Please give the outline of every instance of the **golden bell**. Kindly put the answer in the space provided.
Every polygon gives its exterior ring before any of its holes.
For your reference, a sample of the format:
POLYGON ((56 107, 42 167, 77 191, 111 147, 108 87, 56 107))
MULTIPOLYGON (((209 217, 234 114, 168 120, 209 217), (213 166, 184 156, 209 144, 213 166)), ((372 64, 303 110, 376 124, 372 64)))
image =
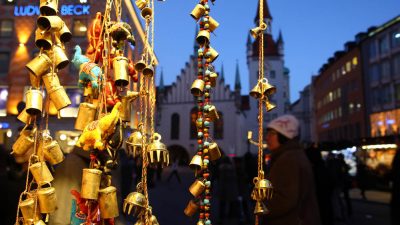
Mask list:
POLYGON ((189 217, 191 217, 198 211, 199 207, 198 203, 197 205, 193 200, 190 200, 188 204, 184 210, 184 214, 189 217))
POLYGON ((261 201, 257 201, 256 204, 254 211, 254 214, 257 215, 264 215, 268 213, 268 211, 265 205, 261 201))
POLYGON ((131 114, 131 106, 132 108, 131 102, 138 97, 139 97, 139 92, 131 91, 127 91, 127 92, 126 96, 121 96, 122 108, 122 112, 120 112, 120 118, 125 122, 130 122, 131 120, 132 115, 131 114))
POLYGON ((255 39, 257 39, 257 38, 263 31, 260 27, 256 27, 250 30, 250 32, 251 36, 255 39))
POLYGON ((19 206, 20 209, 24 220, 28 225, 29 223, 27 222, 32 222, 38 220, 40 220, 40 214, 39 210, 37 206, 37 201, 34 200, 36 199, 32 196, 33 197, 29 197, 24 200, 20 201, 19 206))
POLYGON ((39 204, 40 212, 43 213, 50 213, 54 212, 57 208, 57 201, 55 189, 54 187, 48 187, 46 188, 42 188, 37 191, 37 193, 39 204))
POLYGON ((43 184, 50 183, 54 179, 52 175, 45 162, 39 162, 32 164, 29 168, 29 169, 33 176, 36 182, 39 186, 42 186, 43 184))
POLYGON ((209 57, 208 58, 211 63, 213 62, 218 58, 219 54, 215 49, 210 46, 208 50, 209 57))
POLYGON ((60 41, 64 43, 69 42, 72 38, 72 34, 69 29, 66 25, 65 22, 62 27, 56 34, 56 36, 60 41))
POLYGON ((133 208, 133 215, 137 216, 141 214, 145 209, 146 205, 146 199, 144 195, 138 192, 132 192, 125 198, 123 206, 123 212, 127 214, 131 214, 133 208))
POLYGON ((208 115, 212 121, 215 121, 219 119, 219 115, 217 110, 215 106, 213 105, 211 105, 208 110, 208 115))
POLYGON ((35 225, 46 225, 45 221, 44 223, 43 220, 37 220, 39 221, 35 221, 34 224, 35 225))
POLYGON ((152 16, 152 9, 150 7, 146 7, 144 8, 143 8, 141 12, 141 16, 145 19, 150 19, 152 16))
POLYGON ((136 0, 135 3, 137 7, 141 10, 146 7, 146 5, 149 3, 145 0, 136 0))
POLYGON ((142 74, 147 77, 153 77, 154 75, 154 69, 152 65, 149 65, 147 66, 143 69, 142 74))
POLYGON ((197 155, 194 155, 189 165, 190 168, 194 170, 200 170, 202 168, 203 164, 202 158, 201 156, 196 154, 197 155))
POLYGON ((15 142, 12 147, 12 153, 15 154, 19 155, 23 155, 28 152, 29 149, 34 147, 34 135, 36 131, 27 130, 23 130, 15 142))
POLYGON ((205 225, 204 221, 203 220, 199 220, 196 224, 197 225, 205 225))
POLYGON ((274 109, 275 107, 276 109, 276 105, 267 100, 265 101, 266 109, 268 112, 274 109))
POLYGON ((76 119, 74 128, 78 130, 79 130, 83 131, 86 126, 86 125, 95 120, 96 113, 97 111, 96 106, 90 103, 80 103, 78 111, 78 114, 76 119))
POLYGON ((34 89, 30 89, 25 93, 26 99, 26 112, 31 115, 37 115, 41 114, 42 110, 43 99, 43 95, 41 91, 39 90, 34 89))
POLYGON ((197 21, 203 16, 206 10, 204 6, 201 4, 197 4, 193 10, 192 11, 190 15, 197 21))
POLYGON ((111 186, 107 187, 99 190, 99 196, 98 200, 100 213, 101 218, 105 218, 103 219, 118 217, 119 213, 118 208, 117 195, 117 191, 115 187, 111 186))
POLYGON ((210 16, 209 17, 209 30, 212 32, 216 30, 219 26, 219 24, 215 19, 210 16))
POLYGON ((208 152, 209 156, 211 161, 214 161, 220 158, 221 157, 221 153, 219 148, 217 144, 217 143, 214 142, 210 144, 208 152))
POLYGON ((81 192, 81 197, 86 199, 97 200, 98 198, 98 194, 100 186, 101 177, 102 171, 97 169, 90 169, 84 168, 86 169, 83 169, 82 181, 81 192))
POLYGON ((47 73, 47 74, 42 76, 42 79, 46 88, 47 91, 49 91, 53 89, 54 87, 58 87, 60 86, 60 82, 58 77, 56 73, 47 73))
POLYGON ((25 154, 21 155, 13 154, 14 159, 16 163, 21 164, 22 164, 28 161, 33 153, 34 153, 34 149, 32 146, 25 154))
POLYGON ((53 45, 52 38, 51 32, 47 32, 42 30, 38 28, 37 28, 35 32, 35 45, 39 48, 44 48, 42 49, 47 50, 51 49, 52 43, 53 45))
POLYGON ((54 140, 49 143, 45 143, 45 144, 43 148, 44 159, 52 165, 55 165, 61 163, 64 159, 65 158, 63 153, 57 141, 54 140))
POLYGON ((57 9, 58 7, 58 0, 40 0, 40 13, 41 15, 45 15, 50 16, 57 15, 58 11, 57 9))
POLYGON ((30 124, 33 120, 34 118, 34 116, 32 116, 26 112, 26 109, 25 109, 18 115, 17 119, 26 124, 30 124))
POLYGON ((54 32, 60 31, 64 24, 63 20, 58 16, 39 16, 39 17, 37 20, 37 26, 42 30, 54 32))
POLYGON ((120 87, 122 86, 124 87, 128 85, 129 84, 128 73, 128 60, 126 57, 120 56, 118 56, 113 59, 113 63, 114 77, 115 85, 120 87))
POLYGON ((202 46, 209 43, 210 36, 210 32, 206 30, 200 30, 196 38, 197 43, 202 46))
POLYGON ((25 66, 29 71, 30 72, 36 76, 40 76, 46 73, 52 64, 52 63, 49 57, 45 54, 40 54, 37 56, 29 62, 25 66))
POLYGON ((205 182, 199 181, 201 180, 197 180, 189 187, 189 191, 194 197, 198 197, 201 193, 202 194, 206 187, 204 183, 205 182))
POLYGON ((155 215, 153 215, 150 217, 150 221, 151 225, 159 225, 159 223, 155 215))
POLYGON ((261 82, 262 82, 262 91, 264 95, 265 96, 269 96, 275 93, 276 93, 276 87, 272 85, 269 84, 267 79, 264 78, 261 82))
POLYGON ((129 137, 127 141, 126 140, 127 148, 126 146, 127 151, 127 155, 129 155, 135 158, 141 155, 142 149, 142 135, 140 131, 134 131, 129 137))
POLYGON ((191 88, 191 92, 193 95, 198 97, 203 95, 203 94, 205 83, 204 81, 200 79, 196 79, 192 84, 191 88))
POLYGON ((270 181, 266 179, 260 179, 257 177, 256 176, 253 180, 253 182, 255 185, 255 186, 253 190, 254 193, 253 193, 256 200, 264 201, 265 200, 270 200, 272 197, 273 193, 273 189, 272 185, 270 181))
POLYGON ((148 149, 147 153, 150 165, 161 165, 162 167, 170 165, 169 164, 169 153, 165 145, 161 141, 161 135, 157 133, 154 133, 152 139, 154 140, 148 145, 148 149))
POLYGON ((249 95, 256 99, 260 99, 263 95, 262 90, 259 83, 257 83, 255 87, 251 90, 249 94, 251 94, 249 95))
POLYGON ((59 111, 62 109, 71 105, 71 102, 65 90, 62 86, 57 86, 59 87, 54 87, 48 92, 50 96, 50 98, 57 110, 59 111))
POLYGON ((144 60, 139 60, 139 61, 135 63, 134 67, 137 72, 142 72, 143 69, 146 68, 146 64, 145 64, 144 60))
POLYGON ((69 60, 63 49, 60 45, 53 45, 53 51, 52 59, 54 59, 54 62, 56 66, 56 68, 60 70, 64 68, 69 64, 69 60))
POLYGON ((217 80, 218 76, 219 75, 215 72, 211 72, 210 75, 209 79, 212 87, 215 87, 216 85, 217 80))

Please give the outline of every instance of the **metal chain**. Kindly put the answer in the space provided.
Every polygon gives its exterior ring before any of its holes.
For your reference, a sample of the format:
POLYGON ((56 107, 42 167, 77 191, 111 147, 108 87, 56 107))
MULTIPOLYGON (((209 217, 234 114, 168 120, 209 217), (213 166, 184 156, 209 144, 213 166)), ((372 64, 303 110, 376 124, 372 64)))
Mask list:
MULTIPOLYGON (((263 179, 263 147, 263 100, 259 98, 258 107, 259 114, 258 121, 259 125, 258 146, 258 178, 263 179)), ((259 81, 264 78, 264 33, 262 33, 259 37, 259 81)), ((263 11, 264 7, 263 2, 264 1, 260 0, 259 17, 259 26, 262 26, 264 18, 263 11)))

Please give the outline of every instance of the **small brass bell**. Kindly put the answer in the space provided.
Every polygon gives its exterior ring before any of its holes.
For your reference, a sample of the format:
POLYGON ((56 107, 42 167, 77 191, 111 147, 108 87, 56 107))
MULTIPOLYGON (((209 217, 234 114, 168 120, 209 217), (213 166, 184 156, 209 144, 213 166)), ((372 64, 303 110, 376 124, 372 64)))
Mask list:
POLYGON ((25 130, 21 131, 19 136, 15 142, 12 147, 12 153, 18 155, 23 155, 27 153, 30 149, 34 147, 34 136, 36 132, 36 128, 35 130, 25 130))
POLYGON ((204 221, 203 220, 199 220, 196 225, 205 225, 204 221))
POLYGON ((37 28, 35 32, 35 45, 39 48, 44 48, 42 49, 47 50, 51 49, 52 43, 53 45, 52 38, 51 32, 47 32, 42 30, 38 28, 37 28))
POLYGON ((152 143, 148 145, 148 149, 147 153, 150 165, 161 165, 162 167, 170 165, 169 164, 169 153, 165 145, 166 144, 161 143, 161 137, 158 133, 154 133, 153 138, 152 136, 153 141, 152 143))
POLYGON ((135 3, 137 7, 141 10, 145 8, 148 3, 146 0, 136 0, 135 3))
POLYGON ((42 79, 46 88, 47 91, 49 91, 56 87, 60 86, 60 82, 58 77, 56 73, 47 73, 47 74, 42 76, 42 79))
POLYGON ((126 142, 127 145, 126 150, 127 155, 131 156, 134 158, 135 158, 141 155, 142 151, 142 139, 143 139, 142 135, 140 131, 135 131, 132 133, 131 134, 126 142))
POLYGON ((133 214, 134 216, 138 216, 143 212, 144 212, 146 204, 146 199, 144 195, 138 192, 131 192, 125 199, 123 205, 123 212, 127 214, 131 214, 133 208, 133 214))
POLYGON ((45 162, 39 162, 32 164, 29 168, 29 170, 32 174, 36 182, 39 186, 49 183, 55 179, 53 177, 45 162))
POLYGON ((210 46, 208 50, 209 57, 208 58, 211 63, 213 62, 218 58, 219 54, 215 49, 210 46))
POLYGON ((256 99, 260 99, 263 95, 262 90, 260 86, 260 83, 258 82, 255 87, 251 90, 249 94, 251 94, 249 95, 256 99))
POLYGON ((119 213, 118 208, 117 194, 117 190, 114 186, 110 186, 99 190, 99 196, 98 200, 100 213, 101 218, 111 218, 118 217, 119 213))
POLYGON ((120 118, 125 122, 130 122, 131 120, 131 105, 132 101, 138 97, 140 92, 128 91, 126 96, 121 96, 122 108, 122 112, 120 112, 120 118))
POLYGON ((153 77, 154 75, 154 69, 152 65, 149 65, 147 66, 143 69, 142 74, 147 77, 153 77))
POLYGON ((200 30, 196 38, 197 43, 202 46, 209 43, 210 36, 210 32, 206 30, 200 30))
POLYGON ((78 114, 76 119, 74 128, 78 130, 82 130, 83 131, 86 126, 86 125, 95 120, 95 115, 96 117, 97 110, 96 106, 90 103, 87 103, 83 102, 85 103, 80 103, 78 111, 78 114))
POLYGON ((215 121, 219 119, 219 115, 217 110, 215 106, 213 105, 211 105, 208 109, 208 115, 212 121, 215 121))
POLYGON ((265 215, 269 212, 268 211, 265 205, 261 201, 257 201, 256 204, 254 211, 254 214, 257 215, 265 215))
POLYGON ((39 220, 41 218, 39 210, 37 208, 37 202, 33 196, 28 196, 26 199, 19 202, 19 207, 21 211, 24 221, 26 224, 30 224, 27 222, 39 220))
POLYGON ((137 72, 142 72, 145 67, 146 69, 146 65, 144 61, 145 60, 139 60, 139 61, 135 63, 134 68, 137 72))
POLYGON ((260 179, 257 177, 256 176, 253 180, 253 182, 255 185, 255 186, 253 190, 254 193, 252 193, 254 196, 255 200, 261 200, 259 201, 270 200, 272 197, 273 193, 273 189, 272 185, 270 181, 266 179, 260 179))
POLYGON ((129 84, 128 73, 128 60, 127 58, 122 56, 118 56, 113 59, 113 63, 114 77, 115 85, 120 87, 124 87, 128 85, 129 84))
POLYGON ((34 89, 30 89, 25 93, 26 99, 26 112, 31 115, 40 115, 42 111, 43 97, 42 91, 34 89))
POLYGON ((40 13, 41 15, 52 16, 57 15, 58 11, 57 9, 58 7, 58 0, 40 0, 40 13))
POLYGON ((50 96, 51 101, 55 104, 54 105, 58 111, 71 105, 71 101, 64 88, 62 87, 64 86, 60 86, 58 87, 53 87, 48 93, 50 96))
POLYGON ((30 72, 36 76, 40 76, 46 73, 52 64, 52 62, 49 57, 46 54, 42 53, 44 54, 40 54, 33 59, 29 62, 25 66, 29 71, 30 72))
POLYGON ((150 7, 146 7, 144 8, 143 8, 141 12, 141 16, 145 19, 150 19, 152 16, 152 9, 150 7))
POLYGON ((188 204, 184 210, 184 214, 189 217, 191 217, 197 212, 199 208, 199 203, 198 205, 195 201, 191 200, 190 200, 188 204))
POLYGON ((257 38, 267 27, 268 26, 264 23, 262 23, 260 27, 256 27, 250 30, 250 33, 254 39, 258 39, 257 38))
POLYGON ((69 29, 66 25, 65 23, 64 23, 61 29, 57 32, 56 36, 60 39, 60 41, 64 43, 69 42, 72 38, 72 34, 69 29))
POLYGON ((195 197, 197 197, 203 193, 206 187, 205 183, 203 181, 197 180, 189 187, 189 192, 195 197))
POLYGON ((62 47, 58 44, 57 45, 53 45, 52 53, 53 53, 52 57, 56 66, 56 68, 60 70, 64 68, 69 64, 69 60, 62 47))
POLYGON ((192 11, 190 15, 197 21, 203 16, 206 10, 204 6, 201 4, 197 4, 193 10, 192 11))
POLYGON ((275 107, 276 109, 276 105, 272 103, 268 100, 265 100, 266 109, 268 112, 274 109, 275 107))
POLYGON ((25 109, 18 115, 17 119, 26 124, 30 124, 33 120, 34 118, 34 116, 32 116, 26 112, 26 109, 25 109))
POLYGON ((267 79, 265 78, 261 81, 262 83, 262 91, 264 95, 265 96, 269 96, 275 93, 276 93, 276 87, 270 84, 269 83, 267 79))
POLYGON ((94 200, 98 200, 98 194, 100 186, 101 178, 102 171, 97 169, 89 169, 85 168, 87 169, 83 169, 81 192, 81 194, 82 198, 94 200))
POLYGON ((205 83, 204 81, 200 79, 196 79, 193 83, 191 87, 191 92, 194 96, 198 97, 203 95, 203 94, 205 83))
POLYGON ((38 20, 37 18, 37 23, 38 27, 42 30, 54 32, 56 32, 60 31, 64 24, 63 20, 58 16, 39 16, 38 20))
POLYGON ((155 215, 152 215, 150 219, 150 221, 151 225, 159 225, 159 223, 155 215))
POLYGON ((194 155, 189 165, 190 168, 194 170, 200 170, 202 168, 203 164, 202 158, 201 156, 196 154, 197 155, 194 155))
POLYGON ((54 140, 45 144, 43 148, 44 159, 52 165, 55 165, 61 163, 64 159, 65 158, 60 146, 56 140, 54 140))
POLYGON ((219 24, 215 19, 210 16, 209 17, 209 28, 211 32, 215 31, 219 26, 219 24))
POLYGON ((215 87, 217 82, 218 74, 215 72, 211 72, 210 75, 209 79, 212 87, 215 87))
POLYGON ((209 156, 211 161, 214 161, 220 158, 221 157, 221 153, 219 148, 217 144, 218 143, 212 142, 214 143, 210 144, 208 152, 209 156))
POLYGON ((40 212, 43 213, 51 213, 55 211, 57 207, 57 199, 55 189, 54 187, 45 187, 47 188, 42 188, 37 191, 37 196, 38 196, 40 212))

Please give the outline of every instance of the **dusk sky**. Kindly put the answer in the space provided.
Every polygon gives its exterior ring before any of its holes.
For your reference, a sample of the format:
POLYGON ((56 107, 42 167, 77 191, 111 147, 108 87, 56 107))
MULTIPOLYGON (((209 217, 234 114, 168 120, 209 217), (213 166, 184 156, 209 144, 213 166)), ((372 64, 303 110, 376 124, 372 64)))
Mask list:
MULTIPOLYGON (((291 103, 299 98, 299 93, 311 80, 311 75, 316 74, 322 65, 338 50, 343 50, 345 42, 354 40, 354 36, 359 32, 365 31, 371 26, 378 26, 400 15, 400 0, 308 0, 304 1, 286 0, 267 0, 273 18, 272 25, 272 32, 275 40, 280 30, 282 31, 285 48, 285 66, 290 69, 290 81, 291 103)), ((249 93, 248 77, 248 70, 246 62, 246 42, 249 30, 254 27, 254 19, 256 14, 258 0, 236 1, 216 0, 215 5, 211 5, 210 15, 219 22, 220 26, 211 37, 211 44, 220 54, 219 58, 213 63, 219 72, 223 63, 226 83, 233 87, 237 60, 239 64, 243 96, 249 93)), ((157 85, 159 80, 159 75, 162 67, 164 74, 164 81, 167 86, 174 82, 192 53, 195 40, 195 21, 189 14, 198 1, 194 0, 167 0, 163 2, 156 1, 155 8, 155 50, 160 63, 158 68, 157 85)))

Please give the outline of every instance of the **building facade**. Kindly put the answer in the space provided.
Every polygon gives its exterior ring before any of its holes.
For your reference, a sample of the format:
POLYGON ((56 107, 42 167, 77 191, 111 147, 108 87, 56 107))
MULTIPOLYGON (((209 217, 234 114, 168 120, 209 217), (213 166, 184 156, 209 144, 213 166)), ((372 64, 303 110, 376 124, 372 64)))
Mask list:
POLYGON ((298 100, 291 104, 290 109, 290 113, 294 115, 299 120, 300 126, 299 137, 301 142, 306 143, 310 143, 316 141, 311 137, 312 131, 312 123, 314 116, 313 118, 312 109, 312 102, 313 102, 311 90, 310 85, 308 85, 301 91, 300 92, 300 96, 298 100))

